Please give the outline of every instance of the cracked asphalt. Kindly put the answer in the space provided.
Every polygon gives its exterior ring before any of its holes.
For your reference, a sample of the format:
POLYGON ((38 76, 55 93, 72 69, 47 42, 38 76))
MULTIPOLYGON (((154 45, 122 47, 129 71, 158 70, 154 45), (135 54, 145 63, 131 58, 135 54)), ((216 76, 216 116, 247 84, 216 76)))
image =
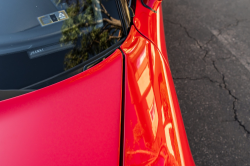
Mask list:
POLYGON ((168 55, 171 69, 187 134, 192 154, 195 162, 197 166, 214 166, 219 165, 224 166, 245 166, 250 165, 250 38, 250 0, 245 0, 163 0, 163 15, 168 55))

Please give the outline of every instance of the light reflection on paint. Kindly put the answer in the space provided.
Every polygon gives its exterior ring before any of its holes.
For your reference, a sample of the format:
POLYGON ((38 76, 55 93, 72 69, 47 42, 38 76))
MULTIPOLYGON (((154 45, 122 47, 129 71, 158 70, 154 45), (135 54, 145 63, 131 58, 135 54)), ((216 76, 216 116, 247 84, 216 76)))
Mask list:
POLYGON ((146 48, 144 48, 143 51, 137 61, 137 67, 138 69, 141 65, 146 56, 146 48))
POLYGON ((148 65, 144 70, 138 81, 139 89, 142 96, 150 84, 149 75, 149 70, 148 65))
POLYGON ((175 156, 174 153, 173 148, 171 142, 169 131, 172 127, 172 124, 170 123, 168 123, 165 128, 166 140, 167 146, 170 152, 173 156, 175 156))
POLYGON ((176 138, 175 127, 172 120, 172 115, 170 109, 170 105, 168 97, 168 92, 166 88, 166 82, 163 72, 163 68, 159 53, 150 42, 146 42, 144 38, 131 34, 136 37, 133 41, 140 44, 131 43, 127 42, 128 49, 122 48, 126 54, 127 60, 128 71, 127 71, 129 91, 127 94, 131 94, 131 105, 130 109, 125 111, 128 114, 133 114, 133 116, 129 115, 128 123, 125 127, 126 131, 131 130, 133 140, 125 139, 125 165, 132 165, 136 166, 143 165, 172 165, 176 166, 179 165, 179 153, 178 146, 174 145, 176 138), (135 45, 140 46, 131 50, 129 45, 135 45))
POLYGON ((155 101, 153 98, 153 103, 151 109, 150 107, 149 112, 152 122, 151 120, 152 125, 152 129, 154 137, 154 139, 155 139, 158 127, 158 114, 155 101))

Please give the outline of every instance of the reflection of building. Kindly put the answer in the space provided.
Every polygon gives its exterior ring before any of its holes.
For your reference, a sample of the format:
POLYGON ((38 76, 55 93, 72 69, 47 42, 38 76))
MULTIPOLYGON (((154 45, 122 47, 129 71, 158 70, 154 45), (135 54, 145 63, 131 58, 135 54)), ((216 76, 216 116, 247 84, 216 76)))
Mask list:
POLYGON ((135 78, 138 85, 139 92, 141 92, 137 95, 140 95, 141 101, 139 101, 143 107, 137 111, 144 110, 148 112, 145 112, 141 113, 145 115, 144 123, 145 122, 146 122, 144 127, 146 127, 151 130, 152 134, 151 132, 150 134, 152 138, 150 139, 154 140, 156 136, 157 129, 158 123, 158 114, 156 105, 155 101, 154 92, 152 86, 152 84, 150 78, 150 72, 149 68, 150 68, 149 60, 146 53, 145 49, 136 61, 136 66, 137 70, 135 74, 135 78))
MULTIPOLYGON (((172 120, 169 103, 167 96, 166 83, 164 79, 163 70, 161 62, 159 53, 152 44, 147 41, 143 40, 136 41, 136 46, 134 45, 134 50, 129 50, 136 52, 128 56, 128 72, 129 88, 132 95, 132 101, 136 112, 137 118, 137 123, 134 127, 134 136, 135 142, 140 142, 140 146, 142 146, 140 141, 136 139, 143 139, 145 147, 139 147, 144 150, 143 151, 135 149, 134 151, 129 151, 128 155, 129 154, 134 155, 138 155, 146 161, 143 162, 149 163, 153 165, 160 162, 161 160, 166 164, 178 165, 178 156, 176 159, 176 154, 179 155, 178 147, 174 146, 176 138, 175 137, 174 128, 172 124, 172 120), (141 134, 140 138, 137 134, 141 134)), ((136 146, 135 144, 132 146, 136 146)))

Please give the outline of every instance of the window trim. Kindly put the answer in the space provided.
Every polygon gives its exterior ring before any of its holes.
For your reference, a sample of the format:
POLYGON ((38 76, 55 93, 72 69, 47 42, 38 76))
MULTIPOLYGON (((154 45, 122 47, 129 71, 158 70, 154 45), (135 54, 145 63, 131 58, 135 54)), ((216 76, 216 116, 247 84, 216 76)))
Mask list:
POLYGON ((128 21, 126 17, 129 17, 126 13, 124 8, 121 2, 121 0, 116 0, 118 11, 118 12, 120 15, 121 20, 124 31, 125 36, 127 36, 129 32, 130 24, 129 19, 128 21))

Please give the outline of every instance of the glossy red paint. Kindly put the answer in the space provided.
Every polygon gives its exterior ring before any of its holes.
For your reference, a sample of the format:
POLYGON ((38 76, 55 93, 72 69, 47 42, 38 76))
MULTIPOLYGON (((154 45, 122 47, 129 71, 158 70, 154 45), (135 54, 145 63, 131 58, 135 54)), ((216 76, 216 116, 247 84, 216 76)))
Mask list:
POLYGON ((167 57, 167 51, 165 41, 164 27, 163 23, 162 6, 158 7, 157 13, 155 13, 148 9, 143 6, 140 0, 136 0, 136 7, 135 16, 133 22, 136 28, 140 33, 141 35, 145 37, 150 41, 157 47, 159 51, 166 68, 165 72, 167 73, 168 91, 169 89, 170 99, 172 100, 173 104, 175 110, 176 120, 178 124, 179 134, 181 139, 179 144, 182 146, 183 158, 185 165, 194 165, 194 163, 190 150, 187 139, 183 122, 179 107, 178 100, 176 94, 174 85, 170 70, 170 69, 167 57))
POLYGON ((120 50, 116 50, 109 58, 90 69, 66 80, 53 85, 33 92, 28 94, 0 102, 0 166, 14 166, 21 165, 25 166, 76 165, 105 165, 110 166, 115 165, 119 165, 120 133, 120 119, 122 84, 122 76, 123 60, 120 50))
POLYGON ((162 9, 162 5, 160 5, 157 12, 157 22, 156 27, 157 39, 155 43, 155 44, 159 49, 161 53, 162 51, 162 54, 165 58, 167 62, 167 64, 169 64, 168 59, 167 52, 165 36, 164 27, 163 18, 162 9))
MULTIPOLYGON (((168 80, 170 88, 172 99, 174 103, 176 111, 176 115, 179 127, 179 133, 180 133, 182 149, 184 157, 184 161, 187 163, 185 164, 189 166, 195 165, 190 149, 186 133, 182 117, 179 105, 178 100, 175 89, 174 82, 172 76, 171 71, 170 69, 166 71, 168 74, 169 75, 168 80)), ((160 51, 162 56, 165 61, 165 64, 170 68, 168 60, 167 51, 165 40, 165 36, 163 19, 162 10, 162 5, 158 8, 157 15, 157 32, 158 36, 156 44, 160 51)))
MULTIPOLYGON (((28 94, 0 102, 0 165, 100 165, 119 165, 120 137, 120 123, 122 94, 122 56, 120 51, 116 50, 111 56, 99 64, 88 70, 64 81, 28 94)), ((125 115, 124 132, 124 156, 123 165, 143 166, 148 165, 156 166, 163 165, 193 166, 194 164, 188 143, 168 62, 166 50, 161 8, 155 13, 142 5, 140 0, 137 0, 135 16, 133 21, 135 26, 132 26, 128 37, 121 47, 125 55, 124 106, 125 115)))
MULTIPOLYGON (((139 32, 146 37, 153 43, 157 46, 159 46, 162 44, 163 44, 162 48, 166 47, 165 45, 165 41, 164 26, 162 20, 163 19, 162 12, 162 8, 161 4, 157 11, 157 13, 155 13, 149 9, 142 5, 142 4, 141 0, 136 0, 136 6, 135 15, 133 21, 134 25, 139 32)), ((161 47, 158 48, 161 49, 161 47)))
POLYGON ((154 10, 155 12, 157 10, 160 5, 162 1, 163 0, 143 0, 143 3, 149 7, 150 8, 154 10))
POLYGON ((134 26, 132 26, 128 37, 121 47, 121 48, 125 54, 125 128, 124 137, 124 165, 132 165, 136 166, 149 165, 177 165, 182 166, 186 165, 191 166, 194 164, 190 151, 181 115, 169 66, 161 52, 152 42, 141 35, 134 26))

